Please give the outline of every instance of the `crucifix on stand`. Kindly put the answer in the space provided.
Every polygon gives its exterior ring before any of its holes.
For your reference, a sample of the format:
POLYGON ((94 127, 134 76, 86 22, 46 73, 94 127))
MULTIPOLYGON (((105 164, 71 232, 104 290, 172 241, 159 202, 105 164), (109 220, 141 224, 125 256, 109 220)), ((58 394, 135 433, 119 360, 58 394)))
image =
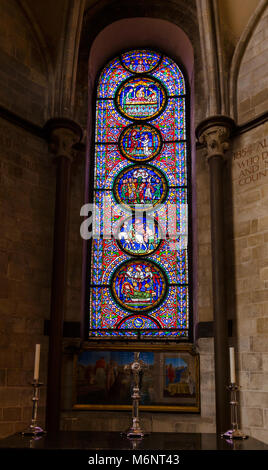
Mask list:
POLYGON ((132 424, 128 430, 122 434, 129 439, 141 439, 147 434, 141 429, 139 417, 139 401, 141 397, 140 393, 140 389, 141 375, 143 371, 147 366, 140 358, 140 353, 135 351, 134 356, 134 361, 128 365, 125 366, 125 370, 130 371, 132 375, 134 384, 132 391, 132 424))

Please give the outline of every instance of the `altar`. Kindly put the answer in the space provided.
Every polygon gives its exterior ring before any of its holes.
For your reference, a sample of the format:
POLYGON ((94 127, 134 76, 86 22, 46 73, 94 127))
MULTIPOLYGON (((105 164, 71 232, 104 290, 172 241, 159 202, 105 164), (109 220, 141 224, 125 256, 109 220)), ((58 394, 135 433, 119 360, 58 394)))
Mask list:
POLYGON ((148 433, 142 440, 136 439, 130 440, 123 436, 120 432, 95 431, 59 431, 61 432, 50 434, 45 434, 41 437, 23 436, 18 433, 1 440, 0 441, 0 452, 4 449, 15 450, 64 450, 111 451, 128 451, 132 450, 149 451, 182 451, 186 450, 205 451, 248 451, 252 450, 257 451, 268 451, 268 445, 251 437, 241 440, 227 440, 211 433, 172 433, 156 432, 148 433))
POLYGON ((254 463, 256 458, 256 451, 263 451, 261 458, 268 450, 267 445, 251 437, 241 440, 228 441, 214 434, 192 433, 150 433, 140 440, 136 439, 130 440, 118 432, 70 431, 61 431, 54 434, 46 434, 41 437, 22 436, 21 434, 15 434, 0 441, 0 451, 2 459, 9 462, 9 466, 13 468, 12 464, 34 464, 45 468, 49 465, 59 463, 62 468, 83 468, 92 465, 109 465, 113 468, 127 468, 131 465, 162 465, 167 464, 188 466, 195 463, 199 464, 204 463, 232 463, 234 459, 239 458, 239 462, 254 463))

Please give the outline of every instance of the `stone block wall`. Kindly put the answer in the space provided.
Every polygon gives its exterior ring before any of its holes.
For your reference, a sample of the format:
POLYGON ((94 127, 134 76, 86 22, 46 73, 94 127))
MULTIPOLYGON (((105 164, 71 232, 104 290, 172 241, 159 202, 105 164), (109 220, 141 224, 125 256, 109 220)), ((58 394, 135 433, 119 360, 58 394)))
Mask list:
MULTIPOLYGON (((230 176, 231 182, 229 200, 232 206, 232 212, 228 220, 233 223, 233 233, 229 235, 230 248, 233 252, 234 267, 229 271, 234 298, 229 297, 229 308, 236 321, 236 336, 238 380, 242 388, 240 393, 241 403, 241 423, 245 431, 264 442, 268 442, 268 424, 267 417, 268 395, 268 327, 268 279, 267 275, 268 255, 267 245, 268 235, 267 199, 268 195, 268 126, 266 122, 234 139, 232 151, 229 157, 230 176)), ((268 97, 267 65, 268 55, 267 40, 268 8, 266 7, 248 43, 241 63, 237 85, 238 122, 242 123, 258 116, 267 111, 268 97)))
POLYGON ((268 8, 267 6, 246 48, 239 71, 237 86, 237 105, 238 123, 240 124, 249 120, 267 111, 268 103, 267 73, 268 51, 268 8))
MULTIPOLYGON (((4 119, 0 119, 0 218, 1 222, 0 243, 0 438, 23 429, 30 423, 32 405, 32 392, 30 383, 33 378, 35 343, 41 343, 40 380, 46 383, 48 338, 44 336, 44 319, 49 318, 51 269, 53 238, 55 179, 55 168, 48 153, 47 142, 4 119)), ((36 25, 31 24, 22 6, 15 0, 1 0, 0 8, 0 106, 22 118, 42 127, 48 116, 49 89, 48 65, 35 29, 36 25)), ((45 387, 41 392, 39 418, 44 422, 45 387)))
POLYGON ((267 215, 268 193, 268 127, 267 123, 234 139, 232 151, 228 157, 228 163, 230 167, 231 191, 226 197, 232 202, 232 213, 229 212, 226 222, 228 231, 228 224, 233 224, 233 233, 229 233, 228 239, 230 252, 234 255, 228 259, 228 264, 233 257, 233 267, 229 263, 228 275, 233 294, 228 296, 228 311, 235 321, 235 346, 237 350, 237 378, 241 387, 241 423, 244 430, 254 437, 268 443, 267 409, 268 405, 268 279, 267 271, 268 261, 268 219, 267 215))
MULTIPOLYGON (((33 378, 35 343, 41 343, 41 356, 40 377, 42 382, 46 382, 48 340, 44 335, 44 319, 49 317, 51 268, 54 214, 55 171, 47 152, 46 142, 1 119, 0 124, 0 218, 1 222, 0 241, 0 261, 1 265, 0 280, 0 438, 22 429, 29 424, 32 404, 31 397, 32 390, 29 384, 33 378)), ((41 390, 40 420, 44 419, 45 388, 41 390)))
POLYGON ((15 0, 2 0, 0 6, 0 104, 9 110, 37 124, 43 125, 47 118, 49 102, 48 91, 49 87, 47 63, 34 33, 33 27, 27 19, 22 9, 15 0))

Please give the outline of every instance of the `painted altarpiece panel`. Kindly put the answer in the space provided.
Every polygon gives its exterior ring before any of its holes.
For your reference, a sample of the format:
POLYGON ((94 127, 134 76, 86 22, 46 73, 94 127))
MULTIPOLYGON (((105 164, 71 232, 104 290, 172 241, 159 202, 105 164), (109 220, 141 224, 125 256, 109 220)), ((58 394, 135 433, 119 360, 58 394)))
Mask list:
MULTIPOLYGON (((144 363, 146 367, 141 376, 140 383, 141 392, 140 409, 144 411, 167 411, 200 412, 199 371, 199 356, 190 345, 184 344, 178 346, 166 345, 164 352, 162 346, 150 345, 140 348, 140 358, 144 363)), ((82 410, 131 410, 131 399, 132 381, 131 374, 124 369, 134 360, 134 346, 123 347, 119 345, 108 346, 93 345, 84 349, 74 357, 74 371, 73 408, 82 410)))

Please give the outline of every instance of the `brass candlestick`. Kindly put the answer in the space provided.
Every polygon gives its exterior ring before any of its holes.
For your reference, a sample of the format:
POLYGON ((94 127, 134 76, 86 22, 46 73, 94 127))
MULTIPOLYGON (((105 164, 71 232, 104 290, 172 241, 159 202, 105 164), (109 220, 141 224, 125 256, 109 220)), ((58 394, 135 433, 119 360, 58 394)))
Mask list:
POLYGON ((24 437, 24 435, 39 436, 45 433, 46 433, 37 423, 37 417, 38 407, 39 395, 40 387, 44 384, 40 382, 37 380, 35 378, 31 384, 33 387, 33 395, 32 399, 33 403, 32 412, 32 417, 30 425, 23 431, 21 433, 24 437))
POLYGON ((227 389, 230 393, 230 399, 231 417, 231 421, 232 429, 229 430, 222 434, 221 437, 232 440, 235 439, 245 439, 249 436, 246 435, 239 429, 238 424, 238 407, 239 405, 237 397, 237 393, 239 389, 239 386, 235 383, 230 383, 227 387, 227 389))

